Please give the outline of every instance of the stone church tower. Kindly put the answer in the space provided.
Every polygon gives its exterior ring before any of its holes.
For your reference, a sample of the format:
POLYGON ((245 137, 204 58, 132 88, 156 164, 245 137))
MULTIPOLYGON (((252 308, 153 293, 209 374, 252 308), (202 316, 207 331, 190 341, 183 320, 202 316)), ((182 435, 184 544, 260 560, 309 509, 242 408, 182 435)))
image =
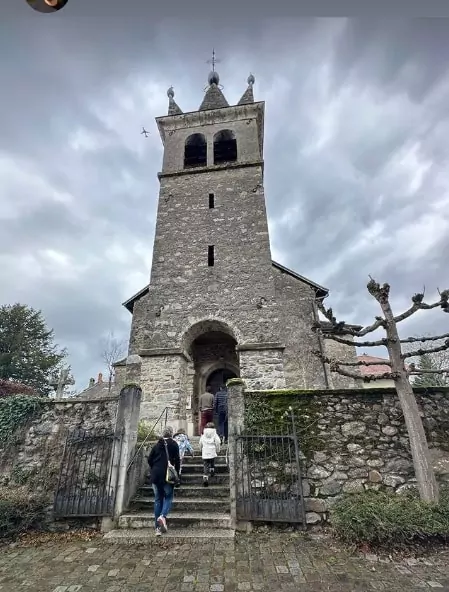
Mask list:
POLYGON ((175 407, 175 421, 192 434, 197 433, 198 397, 209 384, 215 390, 230 377, 240 376, 253 389, 306 388, 330 388, 329 374, 312 351, 322 346, 311 329, 316 314, 316 299, 327 296, 326 289, 272 261, 270 247, 264 190, 264 102, 255 102, 253 94, 254 77, 249 75, 247 88, 237 105, 230 106, 220 88, 218 72, 212 71, 209 76, 209 85, 198 111, 183 113, 175 101, 173 89, 168 90, 168 114, 156 119, 164 149, 162 170, 159 174, 160 188, 150 284, 123 304, 133 314, 128 362, 138 362, 139 381, 144 391, 142 417, 156 419, 167 404, 175 407))

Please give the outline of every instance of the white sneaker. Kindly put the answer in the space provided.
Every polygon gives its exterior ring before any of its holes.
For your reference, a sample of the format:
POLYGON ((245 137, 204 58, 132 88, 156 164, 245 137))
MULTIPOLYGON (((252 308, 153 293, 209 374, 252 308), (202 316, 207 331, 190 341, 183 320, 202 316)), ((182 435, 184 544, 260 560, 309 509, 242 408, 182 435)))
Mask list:
POLYGON ((164 516, 159 516, 159 519, 158 517, 157 522, 162 532, 167 532, 167 527, 166 520, 164 516))
POLYGON ((162 534, 162 532, 160 528, 158 526, 155 531, 155 536, 161 536, 162 534))

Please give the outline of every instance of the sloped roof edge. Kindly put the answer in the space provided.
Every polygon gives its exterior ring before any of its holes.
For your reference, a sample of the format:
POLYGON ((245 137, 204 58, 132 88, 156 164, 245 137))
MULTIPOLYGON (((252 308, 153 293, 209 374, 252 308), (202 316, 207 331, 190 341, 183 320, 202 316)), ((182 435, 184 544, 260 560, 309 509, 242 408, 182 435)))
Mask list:
POLYGON ((312 281, 305 277, 282 265, 272 259, 272 265, 283 272, 309 285, 314 288, 317 294, 318 295, 323 297, 328 295, 329 291, 328 289, 312 281))
MULTIPOLYGON (((317 296, 324 297, 328 295, 329 291, 328 289, 314 282, 276 262, 272 260, 272 265, 281 271, 288 274, 296 279, 305 283, 311 286, 316 292, 317 296)), ((121 304, 130 312, 133 312, 134 303, 149 292, 149 284, 138 292, 130 298, 121 304)))

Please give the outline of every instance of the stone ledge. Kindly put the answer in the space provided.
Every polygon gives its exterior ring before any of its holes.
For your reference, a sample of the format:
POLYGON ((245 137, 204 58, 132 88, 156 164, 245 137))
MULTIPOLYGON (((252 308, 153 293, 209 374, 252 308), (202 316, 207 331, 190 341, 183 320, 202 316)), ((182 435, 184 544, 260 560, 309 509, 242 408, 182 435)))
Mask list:
POLYGON ((258 160, 244 163, 228 163, 221 165, 213 165, 201 167, 193 167, 186 169, 170 172, 158 172, 157 174, 159 179, 170 177, 174 177, 179 176, 192 174, 207 173, 214 172, 219 170, 223 170, 243 168, 259 166, 263 169, 264 165, 264 160, 258 160))
POLYGON ((80 403, 85 403, 94 404, 110 402, 117 402, 119 398, 119 395, 106 397, 96 398, 90 398, 86 395, 85 397, 79 398, 75 395, 75 396, 67 398, 59 399, 51 399, 45 400, 45 404, 67 404, 74 405, 80 403))
POLYGON ((238 345, 236 347, 236 351, 253 351, 274 350, 284 350, 286 345, 276 342, 266 342, 264 343, 249 343, 238 345))
POLYGON ((180 348, 157 348, 153 349, 143 349, 139 350, 138 354, 142 357, 147 357, 168 356, 182 356, 188 361, 190 360, 189 356, 180 348))
MULTIPOLYGON (((342 396, 355 396, 359 395, 364 396, 383 396, 387 395, 396 397, 397 393, 394 387, 376 387, 371 388, 361 388, 317 389, 287 388, 289 389, 269 389, 265 390, 259 389, 246 389, 244 394, 251 395, 257 395, 294 396, 298 395, 307 396, 321 396, 325 397, 342 396)), ((449 396, 449 387, 416 387, 412 390, 415 394, 426 395, 440 395, 449 396)))

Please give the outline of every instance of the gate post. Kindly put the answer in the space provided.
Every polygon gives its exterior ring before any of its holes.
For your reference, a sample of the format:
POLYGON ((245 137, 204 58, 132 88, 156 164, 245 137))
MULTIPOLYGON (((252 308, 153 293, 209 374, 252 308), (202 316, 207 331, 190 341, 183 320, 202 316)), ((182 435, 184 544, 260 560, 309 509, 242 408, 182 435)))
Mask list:
POLYGON ((135 446, 137 439, 137 433, 142 393, 142 389, 137 385, 131 384, 123 387, 120 392, 117 411, 114 446, 113 454, 114 462, 113 466, 111 467, 112 475, 111 483, 115 484, 115 497, 113 521, 109 519, 103 519, 102 526, 102 531, 106 531, 113 527, 112 523, 118 519, 123 510, 125 495, 128 463, 135 446))
POLYGON ((236 463, 237 457, 237 447, 238 437, 244 430, 244 413, 245 409, 244 394, 244 381, 239 378, 231 379, 227 382, 228 394, 228 423, 229 429, 228 452, 228 458, 230 481, 230 506, 231 528, 235 530, 244 530, 249 531, 251 528, 251 523, 239 523, 237 513, 238 475, 238 468, 236 463))

